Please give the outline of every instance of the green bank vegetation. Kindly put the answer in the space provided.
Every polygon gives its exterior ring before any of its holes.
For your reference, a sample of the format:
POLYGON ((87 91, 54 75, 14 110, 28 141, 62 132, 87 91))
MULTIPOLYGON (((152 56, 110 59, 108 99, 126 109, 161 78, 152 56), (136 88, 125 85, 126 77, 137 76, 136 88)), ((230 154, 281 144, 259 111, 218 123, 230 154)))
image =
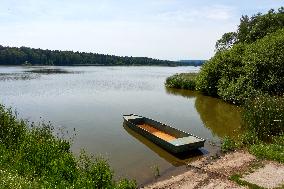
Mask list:
POLYGON ((54 135, 54 129, 50 123, 41 123, 37 124, 28 122, 17 118, 17 116, 12 110, 0 105, 0 188, 119 188, 136 188, 136 184, 134 181, 123 179, 119 181, 114 181, 113 177, 113 173, 107 161, 100 157, 94 157, 83 152, 76 159, 70 150, 71 141, 61 137, 54 135))
POLYGON ((246 132, 236 139, 225 138, 222 148, 225 152, 239 147, 247 147, 251 152, 259 157, 276 160, 280 162, 284 162, 284 118, 284 76, 284 8, 282 7, 277 11, 271 10, 266 14, 257 14, 250 17, 244 16, 240 19, 240 23, 236 32, 230 32, 223 35, 221 39, 216 42, 216 54, 202 66, 200 71, 197 76, 189 74, 178 74, 168 78, 166 81, 166 87, 183 88, 180 86, 191 86, 189 87, 183 87, 186 89, 196 90, 206 95, 213 96, 222 99, 227 102, 243 106, 243 112, 242 114, 243 126, 246 132))
POLYGON ((194 90, 196 86, 196 82, 195 79, 197 75, 196 73, 182 73, 180 74, 176 74, 167 78, 166 81, 166 86, 172 88, 183 89, 194 90))

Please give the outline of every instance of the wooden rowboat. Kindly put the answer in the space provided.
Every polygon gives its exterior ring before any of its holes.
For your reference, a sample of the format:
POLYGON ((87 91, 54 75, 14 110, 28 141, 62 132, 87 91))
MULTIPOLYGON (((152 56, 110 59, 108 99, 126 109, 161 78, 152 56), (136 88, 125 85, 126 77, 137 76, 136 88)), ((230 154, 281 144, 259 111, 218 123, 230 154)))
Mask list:
POLYGON ((126 125, 130 128, 148 139, 158 145, 170 152, 175 153, 180 153, 199 148, 204 146, 205 140, 201 138, 169 126, 165 124, 159 122, 145 117, 133 114, 128 115, 123 115, 124 120, 126 125))

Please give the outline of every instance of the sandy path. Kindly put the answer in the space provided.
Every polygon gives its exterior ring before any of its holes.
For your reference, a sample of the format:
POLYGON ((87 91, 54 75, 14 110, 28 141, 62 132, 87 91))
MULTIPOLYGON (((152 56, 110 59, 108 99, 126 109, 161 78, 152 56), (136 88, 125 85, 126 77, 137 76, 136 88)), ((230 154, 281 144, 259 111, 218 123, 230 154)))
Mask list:
POLYGON ((281 185, 284 184, 284 165, 278 164, 274 162, 264 162, 264 167, 259 168, 250 172, 246 173, 247 171, 251 170, 250 166, 257 161, 255 157, 247 152, 241 151, 236 151, 238 152, 229 153, 219 159, 213 160, 210 161, 208 157, 201 158, 201 159, 196 161, 189 164, 186 172, 177 176, 172 177, 172 178, 154 183, 142 188, 147 189, 193 189, 200 188, 209 189, 218 188, 222 189, 229 188, 245 188, 247 187, 240 186, 236 183, 228 179, 229 175, 238 174, 244 175, 242 179, 246 181, 260 186, 270 188, 283 186, 281 185))

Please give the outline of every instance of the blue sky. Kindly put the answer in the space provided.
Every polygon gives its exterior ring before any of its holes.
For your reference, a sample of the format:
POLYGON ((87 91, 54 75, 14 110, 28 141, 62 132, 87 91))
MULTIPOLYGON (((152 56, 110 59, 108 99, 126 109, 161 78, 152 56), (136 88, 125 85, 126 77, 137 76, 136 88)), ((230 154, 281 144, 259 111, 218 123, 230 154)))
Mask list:
POLYGON ((188 59, 209 59, 214 53, 214 47, 216 40, 220 38, 224 32, 234 31, 237 27, 241 15, 251 15, 258 12, 266 12, 271 8, 278 8, 284 5, 284 1, 272 0, 210 0, 201 0, 197 1, 185 0, 66 0, 0 0, 0 44, 7 46, 26 46, 35 48, 69 50, 90 52, 119 55, 124 56, 144 56, 156 58, 173 60, 188 59))

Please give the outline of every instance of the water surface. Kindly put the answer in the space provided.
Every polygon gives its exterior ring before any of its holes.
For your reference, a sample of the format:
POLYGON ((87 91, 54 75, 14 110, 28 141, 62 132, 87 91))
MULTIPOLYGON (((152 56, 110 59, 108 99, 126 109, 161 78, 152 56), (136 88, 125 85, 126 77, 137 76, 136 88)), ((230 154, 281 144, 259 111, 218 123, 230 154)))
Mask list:
POLYGON ((168 153, 143 137, 124 126, 122 116, 124 114, 134 113, 154 119, 214 142, 219 146, 220 138, 227 135, 234 136, 240 125, 239 109, 220 100, 188 91, 168 89, 164 88, 164 82, 167 77, 175 73, 188 72, 199 72, 199 67, 0 67, 0 102, 17 109, 19 115, 32 121, 38 121, 42 119, 50 121, 56 126, 65 128, 70 131, 76 130, 76 136, 72 150, 77 154, 82 147, 93 154, 101 154, 109 159, 110 163, 118 175, 136 179, 140 184, 154 177, 154 167, 159 167, 161 173, 192 160, 203 154, 207 154, 215 149, 206 142, 205 148, 198 151, 188 153, 178 157, 168 153))

